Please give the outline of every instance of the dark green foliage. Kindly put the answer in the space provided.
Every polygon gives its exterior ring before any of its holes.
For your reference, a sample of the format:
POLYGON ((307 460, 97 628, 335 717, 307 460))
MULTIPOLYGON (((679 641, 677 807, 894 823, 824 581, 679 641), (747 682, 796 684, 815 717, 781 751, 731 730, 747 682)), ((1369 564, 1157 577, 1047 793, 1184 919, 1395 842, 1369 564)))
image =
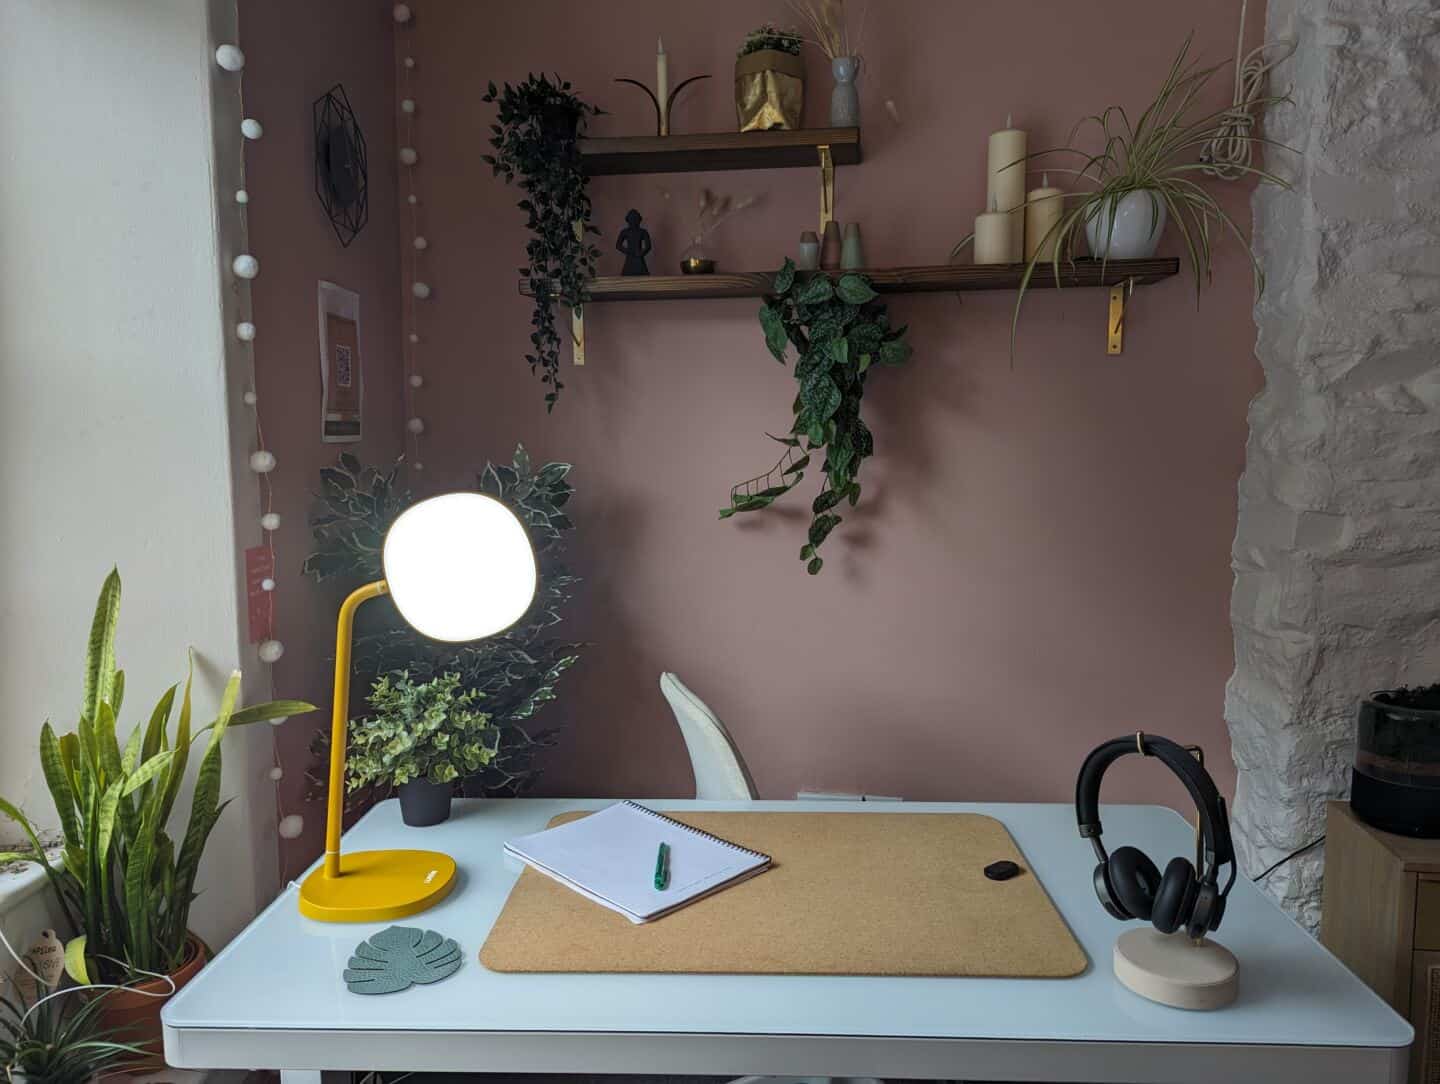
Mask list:
POLYGON ((533 352, 525 356, 533 371, 540 369, 548 409, 552 409, 563 386, 559 378, 560 334, 556 327, 553 304, 557 300, 573 310, 580 310, 585 282, 594 275, 599 251, 587 238, 598 233, 591 223, 591 206, 577 141, 586 118, 601 112, 573 95, 570 83, 531 74, 519 85, 489 83, 483 102, 498 102, 497 122, 491 126, 493 154, 482 156, 496 175, 519 185, 525 196, 516 205, 527 214, 527 227, 533 235, 527 246, 528 267, 520 269, 535 297, 531 339, 533 352))
POLYGON ((801 54, 803 39, 799 34, 779 28, 772 24, 767 23, 749 32, 737 53, 737 57, 764 50, 775 50, 797 56, 801 54))
MULTIPOLYGON (((392 608, 377 603, 375 610, 387 620, 357 633, 354 649, 354 680, 369 685, 384 675, 405 670, 417 684, 451 673, 459 675, 461 689, 475 692, 500 734, 495 756, 471 779, 470 794, 517 795, 531 788, 537 776, 533 761, 537 751, 555 743, 555 729, 536 730, 535 715, 556 696, 555 688, 562 674, 578 660, 581 645, 552 636, 578 580, 563 564, 564 540, 574 526, 565 511, 574 489, 567 480, 571 464, 551 462, 535 468, 525 447, 519 445, 510 464, 487 463, 477 477, 477 490, 504 502, 528 528, 539 570, 536 599, 524 617, 504 633, 478 642, 455 644, 430 640, 413 631, 392 608)), ((346 454, 322 474, 321 504, 312 520, 317 547, 303 567, 318 580, 340 579, 352 587, 381 578, 381 543, 392 520, 416 499, 403 485, 397 486, 398 466, 382 473, 346 454)), ((307 773, 310 798, 323 798, 327 781, 329 731, 320 730, 312 741, 313 764, 307 773)), ((356 797, 383 797, 388 788, 356 797)))
POLYGON ((109 1076, 119 1064, 144 1054, 138 1047, 117 1041, 117 1033, 100 1030, 99 1014, 103 1011, 106 993, 97 997, 75 992, 36 1005, 37 1000, 47 993, 42 989, 32 997, 16 982, 13 998, 0 994, 0 1079, 21 1079, 46 1084, 82 1084, 109 1076))
POLYGON ((740 512, 762 510, 802 481, 812 453, 823 449, 824 486, 812 504, 812 522, 800 558, 813 576, 824 566, 818 550, 843 518, 832 511, 844 501, 855 507, 861 491, 857 478, 861 462, 873 453, 873 439, 860 414, 866 379, 872 364, 898 365, 910 356, 904 328, 891 329, 886 308, 865 276, 850 272, 833 281, 824 273, 798 273, 789 259, 774 277, 773 294, 766 299, 758 315, 769 351, 783 365, 790 344, 799 352, 794 370, 800 388, 793 405, 794 423, 788 437, 774 438, 787 448, 783 459, 768 473, 732 488, 730 506, 720 511, 722 520, 740 512))

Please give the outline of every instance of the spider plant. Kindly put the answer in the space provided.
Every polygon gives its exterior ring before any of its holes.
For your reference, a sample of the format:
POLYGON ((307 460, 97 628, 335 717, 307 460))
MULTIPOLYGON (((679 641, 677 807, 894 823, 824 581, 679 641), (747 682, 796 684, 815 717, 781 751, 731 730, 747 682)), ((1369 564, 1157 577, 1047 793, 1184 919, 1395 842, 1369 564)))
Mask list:
MULTIPOLYGON (((1152 231, 1157 226, 1162 206, 1181 234, 1194 278, 1198 306, 1203 285, 1212 279, 1213 246, 1218 236, 1229 233, 1245 248, 1254 272, 1257 297, 1264 289, 1264 273, 1243 231, 1211 192, 1200 184, 1196 174, 1211 172, 1203 150, 1235 115, 1236 105, 1208 111, 1198 104, 1211 80, 1226 64, 1204 66, 1189 57, 1192 37, 1187 36, 1155 98, 1133 123, 1123 107, 1111 106, 1078 122, 1065 146, 1030 153, 1022 160, 1068 155, 1076 166, 1047 165, 1048 172, 1069 175, 1083 190, 1064 194, 1065 209, 1027 265, 1020 284, 1010 331, 1012 357, 1022 301, 1045 251, 1054 245, 1049 259, 1059 288, 1061 263, 1074 261, 1086 225, 1100 216, 1106 239, 1104 263, 1113 237, 1116 212, 1122 197, 1140 191, 1150 199, 1152 231), (1098 130, 1102 149, 1093 153, 1074 147, 1077 135, 1086 130, 1098 130)), ((1231 177, 1254 176, 1258 181, 1289 188, 1289 182, 1274 173, 1249 165, 1235 165, 1231 177)), ((1256 135, 1248 124, 1230 138, 1252 145, 1284 146, 1256 135)), ((1260 109, 1289 99, 1274 95, 1256 98, 1253 108, 1260 109)))
POLYGON ((119 1068, 120 1064, 144 1053, 136 1047, 115 1041, 115 1033, 101 1030, 98 1023, 105 996, 46 998, 50 992, 38 985, 32 997, 20 982, 15 982, 15 997, 0 996, 0 1079, 51 1084, 85 1084, 119 1068))

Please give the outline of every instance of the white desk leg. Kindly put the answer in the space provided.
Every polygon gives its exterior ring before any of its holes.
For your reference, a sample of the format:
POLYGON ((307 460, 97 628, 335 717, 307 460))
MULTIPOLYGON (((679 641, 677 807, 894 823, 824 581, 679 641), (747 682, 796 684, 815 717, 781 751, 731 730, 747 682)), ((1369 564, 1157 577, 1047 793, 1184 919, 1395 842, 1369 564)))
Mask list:
POLYGON ((323 1074, 319 1071, 297 1070, 282 1070, 280 1074, 281 1084, 321 1084, 323 1074))

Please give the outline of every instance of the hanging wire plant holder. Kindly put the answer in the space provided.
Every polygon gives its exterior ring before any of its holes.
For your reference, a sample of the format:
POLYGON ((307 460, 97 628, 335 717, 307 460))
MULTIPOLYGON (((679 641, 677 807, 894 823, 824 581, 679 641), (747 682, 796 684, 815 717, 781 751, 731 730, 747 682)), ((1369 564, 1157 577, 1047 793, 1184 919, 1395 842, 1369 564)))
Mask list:
POLYGON ((769 438, 785 445, 785 451, 775 465, 763 474, 736 484, 731 489, 729 507, 720 510, 720 518, 725 519, 738 512, 757 510, 768 506, 776 499, 794 488, 804 477, 803 470, 811 463, 809 454, 801 450, 798 438, 790 437, 780 438, 768 433, 769 438))
POLYGON ((368 166, 366 142, 343 86, 338 83, 313 103, 315 163, 315 191, 343 248, 348 246, 368 222, 368 166))

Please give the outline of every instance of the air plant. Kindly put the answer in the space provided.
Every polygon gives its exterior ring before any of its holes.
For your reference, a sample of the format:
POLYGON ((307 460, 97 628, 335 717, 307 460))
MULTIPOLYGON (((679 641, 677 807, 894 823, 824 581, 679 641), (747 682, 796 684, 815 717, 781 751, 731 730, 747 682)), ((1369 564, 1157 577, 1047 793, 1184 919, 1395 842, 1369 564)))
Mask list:
MULTIPOLYGON (((859 56, 869 5, 863 4, 857 23, 847 17, 845 0, 787 0, 787 5, 802 21, 809 32, 808 39, 829 59, 859 56)), ((855 6, 852 0, 851 14, 855 6)))
POLYGON ((699 198, 697 213, 690 228, 689 243, 683 253, 701 255, 703 251, 705 239, 725 220, 757 203, 759 197, 751 195, 736 199, 728 195, 717 195, 708 188, 702 188, 699 198))

